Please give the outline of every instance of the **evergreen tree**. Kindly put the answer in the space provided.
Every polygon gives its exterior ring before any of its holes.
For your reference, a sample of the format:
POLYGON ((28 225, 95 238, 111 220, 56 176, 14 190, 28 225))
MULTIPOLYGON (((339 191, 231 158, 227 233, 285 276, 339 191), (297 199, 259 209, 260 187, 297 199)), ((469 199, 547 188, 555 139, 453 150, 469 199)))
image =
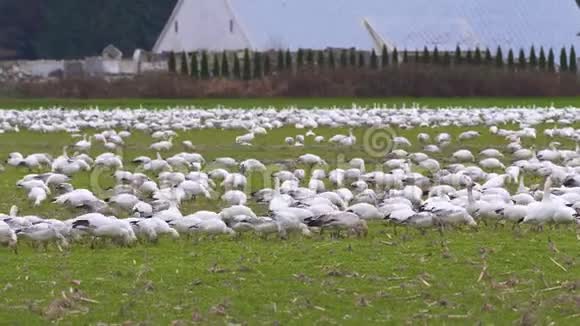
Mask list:
POLYGON ((241 68, 241 65, 238 53, 234 53, 233 73, 233 77, 240 80, 243 79, 241 68))
POLYGON ((417 50, 416 52, 415 50, 414 63, 418 64, 422 62, 422 57, 421 52, 417 50))
POLYGON ((520 49, 518 57, 518 69, 523 71, 524 69, 525 71, 527 63, 526 60, 525 53, 523 49, 520 49))
POLYGON ((432 61, 434 64, 438 64, 441 63, 440 60, 440 56, 439 51, 437 46, 436 45, 433 51, 432 61))
POLYGON ((285 59, 285 69, 289 71, 292 71, 292 66, 293 58, 291 53, 289 49, 286 50, 285 59))
POLYGON ((538 61, 538 65, 540 70, 546 70, 547 66, 547 63, 545 53, 543 47, 541 47, 538 61))
POLYGON ((514 54, 512 49, 510 47, 510 49, 508 52, 508 56, 507 61, 508 69, 513 70, 514 70, 515 66, 515 59, 514 54))
POLYGON ((498 46, 496 53, 495 59, 496 67, 500 68, 503 67, 504 62, 502 49, 500 48, 502 47, 498 46))
POLYGON ((334 51, 331 49, 330 48, 328 55, 328 66, 330 69, 334 69, 336 64, 335 59, 334 51))
POLYGON ((304 65, 304 50, 302 49, 298 49, 297 53, 297 57, 296 62, 297 70, 301 70, 304 65))
POLYGON ((171 73, 176 73, 176 62, 175 53, 173 52, 169 52, 168 55, 168 71, 171 73))
POLYGON ((340 57, 340 64, 341 68, 346 68, 348 64, 348 51, 345 49, 344 48, 341 52, 340 57))
POLYGON ((577 59, 574 46, 572 46, 570 52, 570 59, 569 63, 568 68, 569 71, 575 74, 577 73, 577 59))
POLYGON ((349 64, 351 67, 355 67, 356 65, 356 50, 355 48, 351 48, 349 54, 349 64))
POLYGON ((425 64, 429 64, 431 62, 430 53, 427 47, 425 46, 423 50, 422 58, 422 62, 425 64))
POLYGON ((449 51, 445 51, 443 55, 443 57, 442 61, 443 65, 448 66, 451 64, 451 56, 449 51))
POLYGON ((187 61, 188 61, 187 55, 184 51, 181 56, 180 65, 180 72, 181 74, 186 75, 189 73, 188 69, 188 65, 187 61))
POLYGON ((538 60, 534 46, 532 46, 530 51, 529 60, 529 66, 533 69, 537 68, 538 64, 538 60))
POLYGON ((263 76, 262 57, 262 53, 260 52, 254 52, 253 61, 253 78, 256 79, 261 79, 263 76))
POLYGON ((219 56, 216 52, 213 57, 212 78, 216 78, 220 77, 220 71, 219 60, 219 56))
POLYGON ((455 51, 454 60, 455 64, 457 64, 458 65, 463 63, 462 53, 459 45, 457 45, 455 51))
MULTIPOLYGON (((394 66, 397 66, 399 63, 399 56, 397 48, 394 48, 392 54, 392 62, 394 66)), ((406 55, 407 51, 405 49, 404 57, 403 59, 408 61, 404 61, 405 62, 409 61, 408 60, 408 56, 406 55), (406 56, 407 58, 405 58, 406 56)))
POLYGON ((565 47, 564 46, 561 50, 560 55, 560 67, 559 71, 561 72, 565 72, 568 71, 568 58, 565 47))
POLYGON ((209 64, 208 55, 206 51, 203 51, 201 55, 201 60, 200 75, 201 79, 209 79, 210 77, 209 64))
POLYGON ((312 66, 314 63, 314 53, 312 49, 308 49, 306 53, 306 61, 307 65, 312 66))
POLYGON ((190 63, 191 68, 190 72, 190 76, 195 79, 199 79, 200 75, 199 71, 198 54, 197 52, 193 52, 191 55, 191 65, 190 63))
POLYGON ((381 54, 381 68, 384 68, 388 66, 389 64, 389 54, 386 45, 383 45, 383 46, 381 54))
POLYGON ((285 61, 284 54, 283 50, 279 49, 277 52, 277 71, 280 72, 284 70, 285 68, 285 61))
POLYGON ((366 62, 365 58, 364 53, 363 51, 359 51, 358 54, 358 67, 361 68, 366 68, 366 62))
POLYGON ((317 50, 317 55, 316 64, 318 68, 319 69, 323 69, 325 66, 325 60, 324 51, 320 50, 318 52, 317 50))
POLYGON ((370 60, 370 68, 374 70, 378 69, 378 58, 374 49, 373 48, 371 53, 370 60))
POLYGON ((474 63, 472 51, 469 49, 468 48, 466 55, 466 63, 468 64, 472 64, 474 63))
POLYGON ((475 65, 481 65, 483 60, 481 51, 479 47, 476 47, 474 54, 474 56, 473 60, 475 65))
POLYGON ((245 80, 249 80, 252 78, 251 71, 251 61, 249 49, 246 48, 244 51, 243 64, 243 79, 245 80))
POLYGON ((552 48, 550 48, 548 53, 547 64, 547 68, 549 72, 555 72, 555 56, 552 48))
POLYGON ((493 63, 493 58, 491 52, 489 48, 486 48, 484 61, 485 65, 491 66, 493 63))
POLYGON ((269 76, 271 73, 271 63, 270 54, 267 52, 266 52, 263 57, 264 57, 263 64, 263 75, 265 76, 269 76))
POLYGON ((226 50, 222 52, 221 67, 221 74, 222 78, 230 78, 230 74, 228 58, 226 50))

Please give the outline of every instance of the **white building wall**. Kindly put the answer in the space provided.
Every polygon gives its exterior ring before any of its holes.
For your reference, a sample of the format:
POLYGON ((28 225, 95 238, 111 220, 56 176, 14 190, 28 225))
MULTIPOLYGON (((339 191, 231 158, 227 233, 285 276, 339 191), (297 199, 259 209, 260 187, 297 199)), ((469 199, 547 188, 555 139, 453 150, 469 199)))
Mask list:
POLYGON ((32 61, 18 61, 14 62, 19 68, 23 72, 28 75, 33 76, 42 77, 46 78, 52 73, 56 73, 60 71, 64 71, 64 60, 34 60, 32 61))
POLYGON ((495 49, 498 45, 505 49, 510 47, 516 50, 532 46, 559 49, 573 45, 580 49, 580 10, 574 0, 180 0, 175 12, 160 37, 154 51, 190 51, 202 49, 217 50, 250 48, 264 50, 282 48, 320 48, 326 47, 371 49, 376 44, 363 26, 363 19, 369 21, 377 33, 399 49, 422 50, 425 45, 431 48, 436 46, 441 50, 454 50, 458 44, 464 49, 479 47, 495 49), (233 33, 228 30, 230 19, 235 23, 233 33), (178 31, 174 30, 177 22, 178 31))
POLYGON ((213 50, 225 50, 247 48, 253 47, 246 36, 242 26, 234 15, 229 5, 229 0, 179 0, 178 4, 155 45, 153 51, 159 53, 171 51, 178 52, 184 51, 189 52, 200 49, 213 50))

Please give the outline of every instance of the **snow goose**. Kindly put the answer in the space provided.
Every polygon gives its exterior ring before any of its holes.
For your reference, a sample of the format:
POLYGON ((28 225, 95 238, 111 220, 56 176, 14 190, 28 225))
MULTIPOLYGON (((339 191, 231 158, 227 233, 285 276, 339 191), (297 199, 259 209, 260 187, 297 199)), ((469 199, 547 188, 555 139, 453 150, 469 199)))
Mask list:
POLYGON ((504 155, 496 149, 490 148, 489 149, 485 149, 480 152, 479 154, 484 157, 489 158, 493 157, 498 159, 503 158, 504 155))
POLYGON ((233 206, 225 208, 220 211, 219 215, 223 221, 227 223, 231 222, 235 217, 236 216, 242 215, 249 216, 253 218, 257 217, 255 213, 252 210, 252 209, 246 206, 240 205, 233 205, 233 206))
POLYGON ((215 163, 219 165, 222 165, 229 168, 236 166, 238 164, 236 160, 230 157, 219 157, 214 160, 215 163))
POLYGON ((245 193, 241 191, 237 190, 230 190, 228 191, 222 195, 221 199, 229 206, 240 205, 245 205, 247 201, 247 197, 245 193))
MULTIPOLYGON (((300 217, 295 214, 295 212, 287 210, 277 211, 273 218, 277 231, 279 235, 282 239, 287 239, 289 233, 295 232, 299 232, 305 236, 310 236, 311 233, 308 227, 300 217)), ((264 232, 265 227, 256 229, 259 232, 264 232)), ((310 215, 305 218, 312 218, 312 215, 310 215)))
POLYGON ((82 230, 98 238, 110 238, 124 245, 129 245, 137 239, 130 223, 126 220, 119 220, 113 217, 108 217, 101 214, 93 213, 80 216, 73 220, 72 224, 72 228, 82 230))
POLYGON ((400 223, 402 224, 417 228, 422 230, 428 228, 435 226, 435 215, 430 212, 420 212, 407 217, 400 223))
POLYGON ((459 140, 461 141, 468 140, 476 138, 480 136, 480 134, 479 132, 470 130, 471 131, 462 132, 458 137, 459 140))
POLYGON ((448 225, 455 225, 466 224, 470 226, 476 226, 477 224, 471 215, 467 211, 465 208, 450 204, 445 207, 439 208, 431 212, 435 215, 435 222, 443 226, 448 225))
POLYGON ((247 184, 247 179, 243 174, 235 173, 231 173, 226 176, 226 177, 222 183, 220 184, 226 191, 236 189, 240 190, 245 188, 247 184))
POLYGON ((233 229, 229 228, 225 222, 219 219, 202 219, 196 224, 191 226, 190 229, 194 232, 199 232, 213 236, 223 234, 232 235, 236 235, 236 233, 233 229))
POLYGON ((163 160, 159 152, 157 152, 156 155, 156 159, 150 161, 144 164, 143 167, 145 171, 157 172, 166 171, 172 171, 171 167, 167 161, 163 160))
POLYGON ((298 163, 310 165, 312 166, 317 165, 327 165, 327 163, 317 155, 311 154, 304 154, 299 157, 297 161, 298 163))
POLYGON ((551 195, 550 191, 552 183, 551 178, 548 176, 545 181, 542 201, 530 203, 527 207, 527 212, 524 218, 521 222, 525 224, 532 224, 537 225, 540 227, 545 224, 552 221, 552 219, 558 209, 558 204, 551 199, 551 195))
POLYGON ((153 216, 153 206, 150 204, 146 202, 142 201, 138 201, 133 207, 131 211, 132 213, 136 214, 140 217, 142 217, 149 218, 153 216))
POLYGON ((169 151, 173 146, 172 139, 174 138, 170 137, 169 140, 160 141, 155 143, 151 144, 149 148, 152 150, 159 152, 164 151, 169 151))
POLYGON ((419 133, 417 136, 417 138, 420 142, 424 144, 429 142, 431 138, 428 134, 424 133, 419 133))
POLYGON ((30 201, 32 202, 34 207, 40 206, 42 202, 46 200, 47 198, 47 192, 44 188, 38 187, 34 187, 29 191, 27 196, 30 201))
POLYGON ((377 207, 367 203, 359 203, 351 206, 346 209, 346 212, 354 213, 360 218, 365 220, 380 219, 384 217, 380 212, 377 207))
POLYGON ((17 252, 17 236, 13 229, 6 223, 4 221, 0 220, 0 244, 6 246, 7 246, 13 249, 16 254, 17 252))
POLYGON ((73 208, 77 208, 82 207, 88 204, 100 201, 100 199, 95 196, 92 192, 86 189, 76 189, 58 196, 52 201, 57 204, 67 206, 73 208))
POLYGON ((60 252, 62 251, 62 247, 68 247, 68 242, 60 230, 65 228, 64 223, 57 220, 58 226, 60 229, 50 221, 42 222, 36 223, 29 227, 16 230, 16 234, 21 237, 29 239, 34 242, 42 244, 46 250, 48 243, 55 243, 60 252))
POLYGON ((132 211, 134 208, 140 201, 138 197, 132 194, 128 193, 122 193, 105 200, 111 207, 127 212, 132 211))
POLYGON ((182 141, 182 144, 186 149, 191 150, 195 150, 196 148, 190 140, 186 140, 182 141))
POLYGON ((185 180, 179 184, 178 188, 183 190, 185 194, 187 199, 194 198, 199 196, 203 196, 210 200, 211 196, 209 189, 203 183, 195 181, 189 180, 185 180))
POLYGON ((317 193, 320 193, 326 191, 326 188, 324 182, 321 180, 320 179, 312 178, 309 182, 308 184, 308 188, 313 191, 317 193))
POLYGON ((494 157, 490 158, 487 158, 480 161, 479 164, 482 168, 490 170, 491 169, 505 169, 505 168, 504 164, 500 162, 497 158, 492 158, 494 157))
POLYGON ((77 150, 78 150, 82 152, 86 152, 90 150, 92 143, 91 145, 91 141, 92 137, 88 138, 86 134, 83 137, 83 139, 77 142, 73 147, 77 150))
POLYGON ((335 231, 339 234, 341 230, 347 230, 349 234, 360 236, 366 236, 368 233, 368 227, 366 221, 362 219, 356 214, 348 212, 336 212, 324 215, 308 221, 308 227, 320 227, 321 232, 327 229, 335 231))
POLYGON ((464 149, 456 151, 452 154, 452 158, 456 161, 461 162, 466 162, 471 161, 471 162, 475 161, 475 159, 473 155, 469 150, 464 149))
POLYGON ((137 218, 130 218, 126 220, 131 224, 131 225, 136 236, 139 237, 143 237, 152 242, 158 242, 159 236, 167 234, 174 239, 179 238, 179 233, 174 229, 170 227, 168 223, 158 218, 149 218, 145 219, 137 218))
POLYGON ((241 171, 243 175, 247 172, 261 172, 266 170, 266 166, 262 163, 259 161, 255 159, 248 159, 246 160, 241 162, 240 165, 240 173, 241 171))
POLYGON ((235 141, 237 145, 238 144, 248 144, 252 142, 255 138, 255 136, 254 132, 249 132, 249 133, 236 137, 235 141))

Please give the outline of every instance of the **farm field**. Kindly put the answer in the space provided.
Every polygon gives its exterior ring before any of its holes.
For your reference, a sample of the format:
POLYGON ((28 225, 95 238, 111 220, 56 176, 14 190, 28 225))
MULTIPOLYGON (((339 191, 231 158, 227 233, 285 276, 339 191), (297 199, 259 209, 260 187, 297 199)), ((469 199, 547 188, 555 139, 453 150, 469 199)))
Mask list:
POLYGON ((69 108, 82 108, 98 106, 104 108, 110 107, 135 108, 143 107, 152 108, 165 108, 169 106, 192 106, 210 108, 219 106, 235 108, 272 107, 281 108, 292 106, 303 108, 340 106, 339 107, 350 107, 354 104, 364 107, 371 107, 375 105, 391 107, 410 107, 415 105, 432 108, 443 107, 505 107, 532 106, 545 107, 549 106, 560 107, 576 106, 580 105, 580 97, 501 97, 439 98, 400 98, 396 97, 388 98, 318 98, 284 98, 206 99, 134 99, 130 98, 124 99, 36 99, 0 98, 0 107, 10 109, 17 109, 59 106, 69 108))
MULTIPOLYGON (((577 225, 546 226, 541 232, 528 225, 513 228, 511 223, 479 223, 478 228, 459 226, 441 231, 433 227, 423 232, 375 219, 369 222, 369 234, 365 237, 333 238, 326 233, 309 237, 293 234, 283 241, 275 235, 265 239, 249 232, 238 237, 194 235, 173 240, 165 237, 156 243, 140 241, 129 247, 120 247, 109 242, 99 243, 92 249, 88 240, 73 244, 61 252, 54 246, 36 248, 25 240, 18 244, 18 254, 0 246, 0 319, 3 324, 45 324, 56 321, 66 324, 188 325, 193 324, 401 324, 405 323, 448 324, 537 324, 576 325, 580 320, 580 235, 577 225)), ((353 134, 359 141, 348 149, 327 142, 315 143, 307 137, 303 148, 285 145, 285 137, 303 134, 308 130, 285 126, 256 137, 250 146, 236 145, 236 138, 247 131, 239 129, 177 130, 173 148, 161 154, 166 158, 186 150, 180 143, 189 139, 208 163, 202 170, 208 173, 217 157, 228 156, 240 161, 252 157, 267 165, 267 173, 250 173, 246 194, 274 185, 270 174, 289 167, 303 167, 308 175, 313 167, 296 164, 297 157, 306 153, 318 155, 328 163, 326 171, 347 166, 352 158, 364 158, 368 171, 382 169, 389 140, 382 139, 381 149, 369 149, 369 127, 354 127, 353 134)), ((490 134, 488 126, 444 126, 405 129, 393 124, 378 136, 405 137, 413 143, 404 149, 410 153, 424 150, 416 135, 423 131, 433 137, 442 132, 450 133, 452 145, 429 155, 445 166, 453 163, 451 156, 457 149, 468 149, 475 154, 489 147, 505 152, 506 137, 490 134), (459 142, 458 135, 469 130, 481 132, 480 137, 459 142)), ((61 207, 48 200, 33 208, 24 190, 16 187, 17 181, 33 170, 5 165, 0 177, 0 212, 8 214, 12 205, 20 207, 19 215, 35 215, 63 220, 75 217, 79 210, 61 207)), ((4 160, 12 152, 49 154, 54 157, 79 140, 64 132, 44 133, 21 130, 0 133, 0 156, 4 160)), ((148 132, 132 130, 123 147, 113 152, 122 157, 127 171, 140 171, 139 165, 129 162, 136 157, 157 155, 148 146, 155 141, 148 132)), ((75 188, 89 188, 103 198, 111 196, 110 190, 115 184, 112 170, 95 168, 75 175, 70 182, 75 188)), ((522 139, 522 146, 543 149, 556 139, 562 148, 573 149, 576 142, 566 137, 547 137, 543 130, 556 127, 554 122, 536 124, 537 139, 522 139)), ((220 200, 198 198, 184 203, 180 208, 185 216, 201 210, 219 211, 224 205, 220 200)), ((138 106, 136 100, 108 101, 65 101, 63 106, 107 105, 138 106)), ((508 99, 463 101, 449 100, 449 105, 512 106, 508 99)), ((316 127, 315 133, 328 139, 337 134, 348 134, 349 127, 316 127)), ((306 106, 344 105, 353 100, 321 101, 304 99, 295 103, 306 106)), ((28 108, 41 102, 0 100, 0 108, 28 108)), ((250 200, 247 204, 259 215, 268 215, 268 205, 250 200)), ((93 158, 107 150, 96 142, 87 153, 93 158)), ((177 105, 183 102, 161 101, 144 102, 149 106, 177 105)), ((539 176, 529 175, 526 179, 527 186, 544 182, 539 176)), ((576 99, 554 100, 556 106, 573 105, 576 99)), ((239 106, 266 105, 242 99, 239 106)), ((517 131, 520 125, 509 123, 500 127, 517 131)), ((418 103, 437 106, 440 100, 433 99, 418 103)), ((423 167, 412 166, 413 172, 429 174, 423 167)), ((517 182, 505 186, 512 193, 516 192, 517 182)), ((199 104, 211 106, 219 102, 205 101, 199 104)), ((226 106, 235 105, 233 101, 220 102, 226 106)), ((580 123, 573 121, 572 128, 580 128, 580 123)), ((503 163, 512 163, 508 153, 503 163)), ((224 192, 218 186, 216 198, 224 192)), ((94 134, 96 130, 88 129, 82 132, 94 134)), ((280 99, 274 106, 289 102, 280 99)), ((57 101, 47 100, 47 106, 57 101)))

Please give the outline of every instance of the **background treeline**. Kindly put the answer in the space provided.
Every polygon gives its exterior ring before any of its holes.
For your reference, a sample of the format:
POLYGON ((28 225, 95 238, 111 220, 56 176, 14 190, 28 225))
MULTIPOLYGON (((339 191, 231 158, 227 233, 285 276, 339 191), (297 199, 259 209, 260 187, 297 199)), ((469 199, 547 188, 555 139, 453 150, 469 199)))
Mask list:
POLYGON ((577 59, 574 47, 559 49, 557 54, 555 50, 531 47, 528 51, 521 49, 516 52, 512 49, 504 50, 499 47, 493 52, 489 49, 462 50, 458 45, 454 52, 441 52, 436 48, 410 52, 406 50, 400 52, 396 48, 391 51, 384 47, 380 53, 349 49, 331 49, 323 50, 303 49, 293 52, 286 50, 263 52, 255 52, 247 49, 242 52, 218 52, 168 53, 168 66, 170 72, 205 80, 215 78, 246 80, 259 79, 282 73, 297 73, 303 71, 329 72, 342 69, 357 70, 382 70, 403 65, 417 65, 422 66, 431 65, 453 69, 466 66, 479 67, 483 69, 506 70, 514 72, 534 71, 545 72, 577 72, 577 59))
POLYGON ((130 56, 135 48, 151 49, 175 5, 177 0, 67 0, 0 0, 0 59, 72 59, 98 55, 106 45, 113 44, 130 56))
POLYGON ((422 51, 414 52, 382 49, 381 54, 353 49, 317 51, 313 50, 258 52, 251 51, 210 53, 204 52, 171 54, 167 56, 171 72, 116 79, 81 78, 54 80, 46 82, 24 82, 0 85, 0 93, 21 97, 134 98, 277 97, 382 97, 396 96, 413 97, 528 96, 580 96, 580 84, 577 72, 575 48, 563 48, 558 51, 532 48, 518 51, 498 49, 465 51, 459 48, 449 53, 426 48, 422 51))

